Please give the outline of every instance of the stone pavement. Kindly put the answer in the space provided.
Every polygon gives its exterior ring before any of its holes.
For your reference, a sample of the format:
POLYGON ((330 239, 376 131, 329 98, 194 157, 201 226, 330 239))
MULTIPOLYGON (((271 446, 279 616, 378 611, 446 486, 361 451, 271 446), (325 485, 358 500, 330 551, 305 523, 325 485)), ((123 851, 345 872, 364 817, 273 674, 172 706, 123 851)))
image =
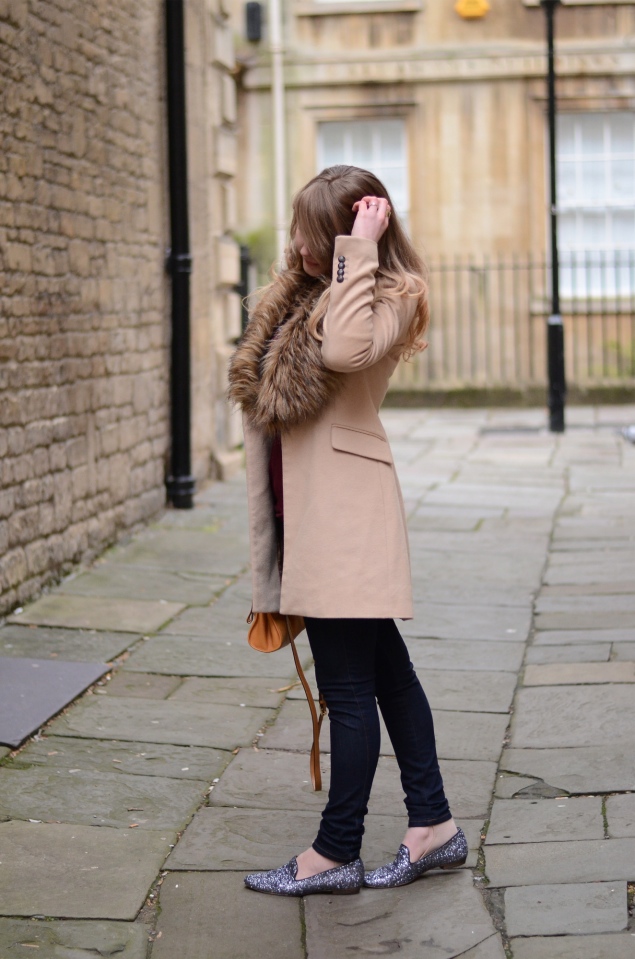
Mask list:
MULTIPOLYGON (((635 448, 619 435, 619 426, 635 422, 635 407, 570 408, 566 436, 545 433, 543 411, 384 411, 398 465, 410 524, 416 617, 402 626, 434 710, 442 768, 453 811, 468 837, 471 854, 465 869, 433 874, 402 890, 291 901, 249 893, 241 885, 244 871, 277 866, 311 841, 325 795, 311 793, 308 771, 309 720, 288 649, 267 658, 248 649, 245 638, 249 604, 244 477, 205 489, 192 512, 167 512, 154 526, 107 552, 91 569, 78 571, 0 628, 0 656, 112 662, 112 670, 17 751, 1 750, 0 793, 0 959, 107 956, 123 959, 334 959, 397 954, 404 959, 634 959, 635 941, 632 907, 635 858, 635 448)), ((385 736, 362 853, 370 867, 393 856, 405 827, 402 798, 391 744, 385 736)), ((324 731, 323 771, 328 772, 328 730, 324 731)))

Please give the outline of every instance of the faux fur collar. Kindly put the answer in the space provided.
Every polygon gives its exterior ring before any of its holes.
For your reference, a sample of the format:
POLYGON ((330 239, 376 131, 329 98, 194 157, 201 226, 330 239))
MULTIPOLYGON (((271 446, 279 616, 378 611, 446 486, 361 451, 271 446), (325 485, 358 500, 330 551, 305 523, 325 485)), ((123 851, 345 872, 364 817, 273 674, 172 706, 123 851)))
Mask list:
POLYGON ((329 370, 323 365, 320 344, 309 331, 307 322, 317 298, 323 290, 313 288, 298 302, 281 323, 276 325, 257 315, 251 318, 244 334, 230 362, 228 397, 242 408, 254 426, 269 434, 281 433, 317 417, 343 385, 343 375, 329 370))

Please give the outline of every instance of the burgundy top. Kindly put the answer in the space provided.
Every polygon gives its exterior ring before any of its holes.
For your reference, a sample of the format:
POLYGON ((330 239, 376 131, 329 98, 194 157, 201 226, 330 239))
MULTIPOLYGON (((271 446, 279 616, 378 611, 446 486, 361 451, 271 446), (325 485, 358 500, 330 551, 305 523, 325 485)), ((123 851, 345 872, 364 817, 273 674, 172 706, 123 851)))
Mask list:
POLYGON ((282 452, 281 439, 279 434, 276 434, 273 440, 271 449, 269 465, 269 477, 274 500, 274 511, 276 519, 283 519, 283 475, 282 452))

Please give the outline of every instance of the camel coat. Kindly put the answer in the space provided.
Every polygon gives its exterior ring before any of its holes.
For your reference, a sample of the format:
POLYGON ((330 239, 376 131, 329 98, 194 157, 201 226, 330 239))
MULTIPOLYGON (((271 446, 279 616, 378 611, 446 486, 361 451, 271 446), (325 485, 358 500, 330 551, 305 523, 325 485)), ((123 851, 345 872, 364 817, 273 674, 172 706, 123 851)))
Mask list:
POLYGON ((323 325, 322 359, 327 368, 347 374, 343 388, 316 419, 282 434, 284 513, 284 566, 282 580, 279 574, 273 506, 268 470, 271 440, 244 420, 253 593, 253 610, 325 618, 413 618, 410 565, 404 506, 388 440, 378 414, 416 308, 416 298, 393 297, 372 306, 377 265, 377 243, 363 238, 342 236, 336 238, 330 304, 323 325), (344 279, 336 279, 338 268, 344 279))

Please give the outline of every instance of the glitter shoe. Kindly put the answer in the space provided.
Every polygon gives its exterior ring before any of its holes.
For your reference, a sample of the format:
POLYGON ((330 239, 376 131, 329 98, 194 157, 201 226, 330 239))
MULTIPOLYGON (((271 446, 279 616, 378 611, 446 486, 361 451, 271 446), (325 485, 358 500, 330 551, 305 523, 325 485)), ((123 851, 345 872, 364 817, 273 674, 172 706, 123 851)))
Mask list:
POLYGON ((434 868, 450 869, 462 865, 466 862, 468 851, 467 842, 463 831, 459 828, 456 834, 442 846, 411 864, 409 848, 402 844, 393 862, 367 873, 364 878, 364 885, 371 888, 390 888, 408 884, 416 880, 427 871, 434 868))
POLYGON ((246 875, 244 882, 250 890, 281 896, 303 896, 322 893, 335 895, 355 894, 359 892, 364 882, 364 866, 359 858, 350 863, 341 865, 304 879, 296 880, 298 865, 295 857, 286 864, 276 869, 265 872, 246 875))

